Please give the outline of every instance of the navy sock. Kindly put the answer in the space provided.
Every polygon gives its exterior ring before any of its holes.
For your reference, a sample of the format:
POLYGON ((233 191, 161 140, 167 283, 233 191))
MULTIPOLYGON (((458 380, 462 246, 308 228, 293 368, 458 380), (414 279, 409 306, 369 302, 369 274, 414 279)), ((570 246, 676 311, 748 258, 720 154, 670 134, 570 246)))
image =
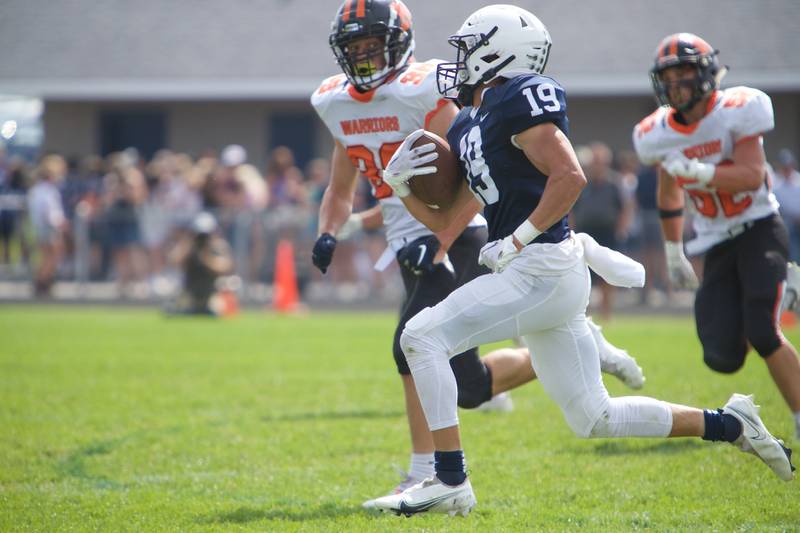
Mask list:
POLYGON ((448 452, 436 451, 434 454, 436 475, 443 483, 453 486, 463 483, 466 479, 466 474, 464 454, 462 450, 446 451, 448 452))
POLYGON ((705 432, 702 439, 712 441, 720 441, 733 442, 742 434, 742 427, 740 422, 732 415, 722 413, 722 408, 715 410, 704 410, 705 432))

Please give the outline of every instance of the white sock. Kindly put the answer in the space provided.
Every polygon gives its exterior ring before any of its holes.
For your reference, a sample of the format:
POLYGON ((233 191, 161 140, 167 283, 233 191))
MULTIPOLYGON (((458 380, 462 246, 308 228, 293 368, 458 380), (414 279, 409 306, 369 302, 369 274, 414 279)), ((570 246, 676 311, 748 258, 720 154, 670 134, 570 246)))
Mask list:
POLYGON ((426 478, 431 477, 435 474, 434 465, 434 453, 425 453, 421 454, 413 453, 411 455, 408 475, 413 478, 421 480, 426 478))

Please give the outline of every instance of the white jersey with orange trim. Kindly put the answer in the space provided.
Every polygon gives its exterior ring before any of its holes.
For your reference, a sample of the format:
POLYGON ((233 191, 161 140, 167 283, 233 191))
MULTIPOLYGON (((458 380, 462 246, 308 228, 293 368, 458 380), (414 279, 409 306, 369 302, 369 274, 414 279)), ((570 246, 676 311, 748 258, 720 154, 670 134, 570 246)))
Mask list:
MULTIPOLYGON (((740 86, 714 92, 709 102, 706 115, 699 121, 688 126, 675 121, 675 110, 669 107, 660 108, 637 124, 633 132, 633 142, 639 159, 646 164, 659 164, 671 151, 680 150, 688 157, 717 165, 731 164, 734 147, 739 141, 758 136, 775 128, 771 97, 756 89, 740 86)), ((678 184, 682 186, 690 199, 690 209, 693 214, 693 225, 697 237, 687 244, 687 252, 691 254, 701 253, 740 232, 743 224, 778 212, 778 206, 768 177, 760 189, 732 194, 717 190, 713 187, 699 186, 695 180, 677 177, 678 184)))
MULTIPOLYGON (((380 172, 388 163, 391 157, 407 135, 420 128, 428 129, 430 120, 448 101, 443 99, 437 91, 435 71, 439 60, 431 60, 426 62, 411 63, 409 67, 392 80, 367 93, 358 93, 347 81, 343 73, 326 79, 311 97, 311 103, 333 137, 345 147, 352 162, 369 181, 374 195, 380 202, 390 248, 396 252, 404 243, 432 232, 408 213, 401 200, 393 195, 392 190, 380 177, 380 172)), ((486 225, 485 221, 480 214, 469 225, 486 225)))

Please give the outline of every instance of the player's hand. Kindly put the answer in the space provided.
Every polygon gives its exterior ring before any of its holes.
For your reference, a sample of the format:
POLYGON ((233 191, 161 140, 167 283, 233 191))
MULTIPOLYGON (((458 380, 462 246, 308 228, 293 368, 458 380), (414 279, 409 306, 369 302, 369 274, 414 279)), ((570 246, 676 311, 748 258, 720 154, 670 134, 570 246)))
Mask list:
POLYGON ((349 216, 347 220, 336 233, 336 240, 344 240, 348 239, 363 229, 364 224, 363 221, 363 216, 359 213, 354 213, 349 216))
POLYGON ((512 260, 519 255, 520 251, 515 244, 513 234, 501 239, 488 243, 481 248, 478 259, 478 263, 485 266, 493 271, 498 273, 503 271, 512 260))
POLYGON ((683 242, 665 241, 665 249, 668 273, 670 281, 673 287, 677 289, 683 289, 694 290, 698 288, 699 282, 697 277, 690 263, 684 254, 683 249, 683 242))
POLYGON ((675 150, 666 156, 662 164, 662 166, 666 172, 675 177, 680 177, 697 180, 698 184, 705 186, 713 179, 715 171, 715 165, 700 162, 697 158, 688 159, 680 150, 675 150))
POLYGON ((419 276, 432 272, 440 263, 435 262, 434 259, 439 251, 441 245, 438 239, 433 235, 419 237, 398 251, 397 256, 398 262, 405 268, 412 272, 414 275, 419 276))
POLYGON ((324 275, 332 260, 333 255, 337 242, 336 238, 328 233, 324 233, 319 236, 312 250, 312 262, 324 275))
POLYGON ((416 148, 411 146, 424 134, 424 129, 418 129, 409 135, 397 149, 383 172, 383 181, 387 183, 398 197, 402 198, 407 196, 411 193, 407 183, 414 176, 430 174, 437 172, 436 166, 424 166, 438 159, 438 154, 433 143, 428 143, 416 148))

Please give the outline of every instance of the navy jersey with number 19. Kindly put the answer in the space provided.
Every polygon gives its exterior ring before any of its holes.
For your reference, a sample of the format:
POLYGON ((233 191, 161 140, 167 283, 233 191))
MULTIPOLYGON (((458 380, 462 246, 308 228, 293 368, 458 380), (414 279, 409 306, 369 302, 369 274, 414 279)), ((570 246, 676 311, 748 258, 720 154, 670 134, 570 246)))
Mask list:
MULTIPOLYGON (((501 239, 512 233, 531 213, 539 203, 548 178, 532 164, 521 150, 512 143, 513 136, 542 123, 551 122, 568 135, 568 124, 564 89, 552 78, 536 75, 525 75, 510 79, 501 85, 486 89, 479 108, 466 107, 460 111, 450 128, 447 135, 450 146, 459 159, 471 191, 485 207, 484 214, 488 222, 489 240, 501 239)), ((566 216, 535 239, 536 243, 557 243, 568 237, 569 231, 566 216)))

